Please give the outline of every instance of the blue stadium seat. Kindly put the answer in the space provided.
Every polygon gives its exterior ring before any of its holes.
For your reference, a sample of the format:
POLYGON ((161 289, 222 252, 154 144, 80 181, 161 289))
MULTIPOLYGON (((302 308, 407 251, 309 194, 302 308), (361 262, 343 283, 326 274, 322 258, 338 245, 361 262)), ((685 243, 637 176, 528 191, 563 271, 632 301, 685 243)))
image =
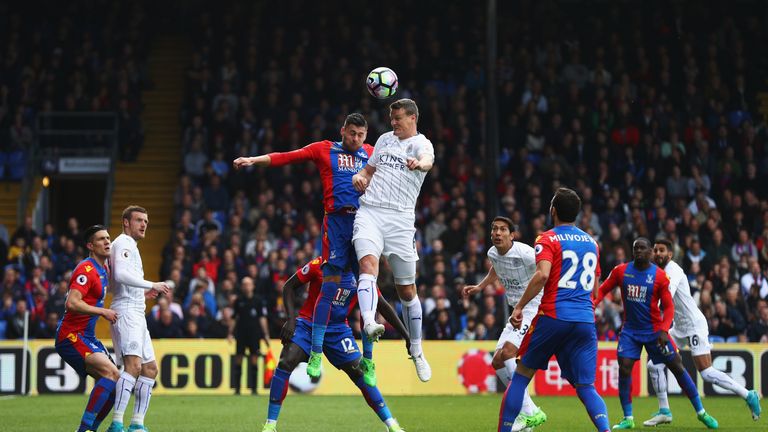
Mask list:
POLYGON ((0 340, 2 340, 6 339, 6 335, 7 321, 3 320, 0 320, 0 340))
POLYGON ((26 168, 26 156, 25 152, 18 150, 19 151, 14 151, 8 154, 9 178, 17 181, 22 180, 24 176, 26 168))

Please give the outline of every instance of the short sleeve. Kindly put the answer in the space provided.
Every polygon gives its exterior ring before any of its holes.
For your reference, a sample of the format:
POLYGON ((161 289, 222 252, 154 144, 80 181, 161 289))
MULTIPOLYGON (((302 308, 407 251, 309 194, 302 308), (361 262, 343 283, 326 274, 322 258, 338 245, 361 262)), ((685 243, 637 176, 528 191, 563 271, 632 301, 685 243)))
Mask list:
POLYGON ((321 266, 322 262, 321 258, 318 257, 307 263, 302 268, 297 271, 297 277, 302 284, 308 283, 322 273, 321 266))
POLYGON ((433 145, 430 140, 422 135, 422 139, 419 140, 418 146, 416 149, 416 155, 418 159, 426 155, 430 155, 433 161, 434 161, 435 154, 433 145))
POLYGON ((82 266, 78 266, 73 273, 70 280, 69 289, 78 291, 82 293, 83 297, 87 295, 92 285, 93 281, 82 266))
POLYGON ((539 235, 535 241, 534 250, 536 262, 537 263, 541 261, 548 261, 551 263, 555 260, 553 259, 554 253, 554 246, 552 242, 547 235, 539 235))

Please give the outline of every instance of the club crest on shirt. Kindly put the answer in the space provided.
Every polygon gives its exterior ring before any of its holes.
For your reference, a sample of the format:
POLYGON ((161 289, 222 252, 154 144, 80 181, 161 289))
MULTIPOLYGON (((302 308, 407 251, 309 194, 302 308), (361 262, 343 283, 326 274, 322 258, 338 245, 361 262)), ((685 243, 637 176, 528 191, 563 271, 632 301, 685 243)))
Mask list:
POLYGON ((646 283, 651 284, 654 282, 654 275, 650 274, 648 274, 646 279, 646 283))

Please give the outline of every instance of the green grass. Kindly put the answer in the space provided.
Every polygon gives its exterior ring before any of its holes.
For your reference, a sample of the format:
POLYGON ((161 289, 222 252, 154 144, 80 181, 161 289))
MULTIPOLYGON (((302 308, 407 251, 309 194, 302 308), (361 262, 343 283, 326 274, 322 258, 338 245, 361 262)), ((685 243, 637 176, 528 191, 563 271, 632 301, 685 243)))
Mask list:
MULTIPOLYGON (((154 432, 193 431, 260 431, 265 418, 268 400, 265 396, 153 396, 146 423, 154 432)), ((390 397, 386 399, 393 413, 408 432, 425 431, 496 431, 501 395, 492 396, 390 397)), ((343 432, 384 430, 382 425, 360 397, 342 396, 310 396, 290 394, 285 401, 278 426, 280 432, 316 431, 343 432)), ((75 431, 87 397, 83 396, 41 396, 22 398, 0 398, 0 428, 3 432, 16 431, 75 431)), ((550 419, 538 431, 565 431, 570 432, 595 431, 577 397, 536 397, 535 401, 545 410, 550 419)), ((768 418, 753 422, 743 401, 739 399, 709 397, 704 400, 705 407, 720 423, 721 431, 768 431, 768 418)), ((680 397, 672 397, 671 404, 675 420, 673 425, 658 427, 655 431, 704 430, 703 425, 697 421, 688 400, 680 397)), ((642 423, 656 408, 656 400, 649 398, 634 398, 634 410, 639 430, 643 430, 642 423)), ((621 409, 617 398, 608 398, 607 402, 612 425, 621 418, 621 409)), ((125 418, 128 422, 131 410, 130 406, 125 418)))

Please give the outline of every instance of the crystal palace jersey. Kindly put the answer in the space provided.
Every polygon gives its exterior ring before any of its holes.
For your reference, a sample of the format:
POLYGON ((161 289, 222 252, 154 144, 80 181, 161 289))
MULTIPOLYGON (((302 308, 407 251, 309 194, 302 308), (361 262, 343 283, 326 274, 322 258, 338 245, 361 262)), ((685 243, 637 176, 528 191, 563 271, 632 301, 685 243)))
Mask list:
POLYGON ((666 273, 653 263, 643 271, 637 269, 632 262, 617 265, 600 287, 600 294, 604 295, 611 291, 618 285, 621 289, 624 323, 621 331, 628 331, 638 334, 648 334, 669 330, 674 314, 674 308, 671 295, 669 291, 669 278, 666 273))
MULTIPOLYGON (((329 327, 335 325, 346 325, 347 321, 347 316, 357 303, 357 296, 356 281, 353 273, 348 271, 343 273, 336 293, 333 298, 330 316, 328 323, 329 327)), ((320 294, 323 281, 322 264, 322 259, 317 257, 302 267, 296 274, 300 282, 304 284, 309 283, 308 295, 299 312, 299 317, 312 322, 316 302, 320 294)))
POLYGON ((361 170, 367 163, 373 149, 369 144, 365 144, 355 152, 348 152, 342 146, 342 142, 324 141, 312 143, 300 149, 283 153, 270 153, 271 166, 281 166, 300 162, 311 161, 317 166, 323 186, 324 206, 325 213, 333 213, 345 207, 358 208, 360 193, 355 190, 352 183, 352 176, 361 170))
MULTIPOLYGON (((536 261, 534 249, 526 244, 518 242, 514 242, 511 248, 502 256, 494 245, 488 250, 487 255, 499 280, 505 288, 506 299, 509 306, 513 306, 519 301, 527 287, 536 269, 536 261)), ((539 306, 543 294, 541 292, 533 299, 525 306, 534 310, 539 306)))
POLYGON ((591 298, 593 288, 600 275, 598 246, 592 237, 577 227, 570 225, 560 225, 542 234, 536 239, 535 246, 536 262, 548 260, 551 264, 551 270, 545 286, 538 313, 560 320, 574 322, 594 322, 594 310, 591 298))
MULTIPOLYGON (((108 286, 108 271, 91 258, 87 258, 78 264, 71 276, 69 286, 69 291, 75 290, 81 292, 83 300, 90 306, 103 307, 104 301, 108 286)), ((78 313, 66 310, 62 319, 59 323, 56 336, 57 340, 62 340, 72 334, 81 334, 87 337, 95 337, 94 329, 99 316, 78 313)))

